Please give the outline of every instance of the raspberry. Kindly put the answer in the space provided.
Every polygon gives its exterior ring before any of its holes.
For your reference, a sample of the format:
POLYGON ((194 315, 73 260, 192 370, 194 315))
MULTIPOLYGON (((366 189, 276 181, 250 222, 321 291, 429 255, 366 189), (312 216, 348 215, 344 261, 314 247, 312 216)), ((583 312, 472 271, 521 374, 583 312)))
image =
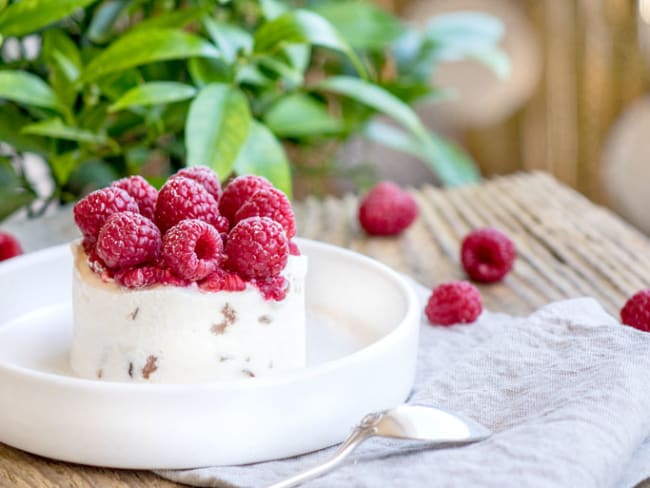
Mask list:
POLYGON ((301 255, 300 249, 294 241, 290 241, 289 244, 289 251, 290 255, 299 256, 301 255))
POLYGON ((137 202, 123 189, 114 187, 108 187, 92 192, 76 204, 73 210, 75 222, 84 236, 91 242, 95 242, 101 228, 109 217, 114 213, 127 211, 137 213, 139 210, 137 202))
POLYGON ((139 212, 148 219, 153 220, 158 191, 143 178, 138 175, 120 179, 114 182, 110 187, 120 188, 126 191, 136 202, 139 208, 139 212))
POLYGON ((259 176, 249 175, 244 176, 240 176, 231 181, 225 188, 223 192, 222 197, 219 203, 219 209, 222 215, 226 217, 234 224, 234 218, 236 213, 243 204, 257 191, 264 188, 272 188, 272 184, 265 178, 259 176))
POLYGON ((415 199, 408 193, 402 190, 394 184, 389 182, 382 182, 377 185, 362 199, 359 209, 358 217, 360 225, 368 234, 382 236, 396 235, 408 228, 418 215, 418 208, 415 199))
POLYGON ((629 299, 628 300, 620 312, 622 324, 624 324, 645 332, 650 332, 650 289, 646 289, 638 292, 629 299))
POLYGON ((180 278, 174 275, 170 270, 156 266, 150 265, 123 269, 116 272, 114 278, 117 283, 127 288, 134 289, 138 289, 147 287, 158 284, 180 286, 188 286, 191 282, 180 278))
POLYGON ((278 275, 286 265, 289 252, 288 239, 281 225, 267 217, 251 217, 238 222, 229 234, 226 245, 227 264, 231 269, 247 279, 254 278, 268 278, 278 275))
POLYGON ((499 281, 511 270, 516 256, 515 246, 508 236, 496 229, 490 228, 481 228, 473 231, 463 240, 461 248, 461 261, 468 276, 474 281, 488 283, 499 281))
POLYGON ((206 166, 196 166, 192 167, 186 168, 180 170, 169 179, 173 179, 177 177, 183 177, 191 179, 195 181, 205 188, 213 197, 217 202, 220 200, 222 192, 219 179, 216 173, 206 166))
POLYGON ((220 236, 214 227, 200 220, 194 219, 190 219, 182 221, 167 231, 163 238, 163 245, 162 254, 165 264, 178 276, 184 279, 195 281, 201 280, 211 274, 218 268, 223 256, 223 244, 220 236))
POLYGON ((290 240, 296 233, 295 216, 289 200, 283 192, 275 188, 264 188, 255 192, 240 208, 235 214, 234 219, 234 224, 246 218, 255 216, 268 217, 281 224, 290 240))
POLYGON ((246 287, 246 283, 238 274, 224 270, 220 268, 199 283, 199 287, 204 290, 212 292, 221 291, 243 291, 246 287))
POLYGON ((97 254, 109 268, 126 268, 155 260, 161 248, 161 235, 159 230, 151 220, 137 213, 131 212, 120 212, 110 216, 100 230, 96 247, 97 254))
POLYGON ((0 262, 20 255, 24 252, 23 251, 18 241, 15 237, 8 233, 0 231, 0 262))
POLYGON ((254 285, 256 285, 266 300, 282 301, 286 297, 288 290, 288 281, 283 276, 279 275, 271 278, 261 279, 256 279, 252 280, 254 285))
POLYGON ((184 219, 198 219, 213 225, 220 225, 219 212, 217 203, 204 187, 195 181, 184 177, 176 177, 169 180, 160 190, 155 211, 155 219, 160 229, 163 233, 184 219))
POLYGON ((474 322, 478 317, 482 310, 481 296, 477 288, 465 281, 458 281, 442 284, 436 287, 429 298, 425 310, 425 314, 429 321, 433 324, 446 326, 458 323, 467 323, 474 322))

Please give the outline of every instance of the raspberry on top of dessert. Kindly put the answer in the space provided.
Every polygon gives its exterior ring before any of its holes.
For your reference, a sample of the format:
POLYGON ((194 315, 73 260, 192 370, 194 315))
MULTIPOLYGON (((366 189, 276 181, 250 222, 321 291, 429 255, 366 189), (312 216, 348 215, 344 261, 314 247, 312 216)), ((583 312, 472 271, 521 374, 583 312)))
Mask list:
POLYGON ((197 382, 252 377, 306 365, 304 284, 307 258, 301 254, 293 238, 296 232, 295 217, 287 196, 264 178, 257 176, 238 176, 223 188, 216 174, 208 167, 190 167, 182 170, 169 178, 159 191, 139 176, 125 178, 88 195, 74 206, 74 218, 84 238, 72 247, 76 258, 73 285, 74 332, 71 353, 71 367, 81 377, 116 381, 175 382, 197 382))
POLYGON ((111 280, 126 288, 142 288, 157 285, 188 286, 195 282, 202 290, 211 291, 225 290, 238 291, 245 282, 258 286, 267 297, 277 300, 283 299, 284 280, 278 278, 290 255, 300 254, 291 240, 296 234, 294 213, 287 196, 263 177, 250 175, 236 177, 223 191, 217 176, 210 168, 198 166, 183 169, 169 178, 159 192, 139 175, 117 180, 109 187, 94 191, 74 206, 74 219, 83 235, 83 247, 92 269, 106 281, 111 280), (222 279, 228 273, 236 275, 239 279, 222 279))

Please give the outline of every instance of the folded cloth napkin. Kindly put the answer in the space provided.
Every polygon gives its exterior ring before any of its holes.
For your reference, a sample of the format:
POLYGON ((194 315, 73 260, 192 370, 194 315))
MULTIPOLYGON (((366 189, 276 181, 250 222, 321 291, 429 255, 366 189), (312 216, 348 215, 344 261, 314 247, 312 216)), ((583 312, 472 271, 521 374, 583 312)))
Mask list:
MULTIPOLYGON (((352 455, 352 461, 322 478, 306 483, 310 487, 373 487, 390 485, 413 487, 630 487, 650 476, 650 411, 650 335, 619 324, 592 299, 584 298, 550 304, 526 319, 485 312, 475 324, 449 327, 435 327, 422 323, 416 383, 409 402, 437 406, 460 412, 479 421, 496 433, 488 440, 460 448, 435 449, 420 443, 381 439, 370 439, 352 455)), ((243 466, 215 467, 181 471, 159 471, 159 475, 175 481, 198 486, 231 487, 261 487, 278 481, 321 462, 331 455, 334 447, 294 458, 243 466)), ((427 293, 419 287, 421 297, 427 293)))

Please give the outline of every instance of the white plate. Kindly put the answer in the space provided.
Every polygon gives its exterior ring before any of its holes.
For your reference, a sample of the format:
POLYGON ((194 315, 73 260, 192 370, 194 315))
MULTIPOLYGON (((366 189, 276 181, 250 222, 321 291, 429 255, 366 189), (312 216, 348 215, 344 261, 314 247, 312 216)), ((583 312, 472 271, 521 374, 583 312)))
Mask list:
POLYGON ((0 265, 0 280, 3 302, 0 306, 0 442, 46 457, 83 464, 134 469, 173 469, 257 462, 300 454, 340 442, 364 413, 389 408, 405 400, 414 381, 419 323, 419 306, 414 292, 401 276, 382 264, 355 253, 318 242, 299 239, 299 245, 310 261, 307 282, 308 348, 309 364, 307 369, 277 376, 195 385, 160 385, 116 383, 77 379, 69 373, 67 363, 71 337, 71 255, 67 244, 17 258, 0 265))

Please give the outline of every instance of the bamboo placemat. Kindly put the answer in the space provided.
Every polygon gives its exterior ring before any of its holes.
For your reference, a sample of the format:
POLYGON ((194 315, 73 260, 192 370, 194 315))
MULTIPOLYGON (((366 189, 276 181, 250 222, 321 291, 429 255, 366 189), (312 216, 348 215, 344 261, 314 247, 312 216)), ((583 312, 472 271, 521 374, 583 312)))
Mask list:
POLYGON ((399 238, 369 238, 360 229, 357 222, 358 198, 352 194, 341 199, 327 198, 323 201, 311 198, 295 206, 299 235, 349 248, 375 258, 411 276, 428 287, 440 282, 465 278, 459 262, 460 241, 471 229, 487 225, 499 228, 512 237, 518 249, 518 257, 514 271, 501 284, 480 286, 486 306, 492 310, 515 314, 525 314, 552 300, 588 295, 598 299, 609 312, 616 315, 627 297, 642 288, 650 286, 650 240, 606 209, 594 205, 572 189, 562 185, 545 173, 537 172, 496 178, 479 185, 448 189, 429 187, 411 191, 419 203, 420 218, 399 238))

